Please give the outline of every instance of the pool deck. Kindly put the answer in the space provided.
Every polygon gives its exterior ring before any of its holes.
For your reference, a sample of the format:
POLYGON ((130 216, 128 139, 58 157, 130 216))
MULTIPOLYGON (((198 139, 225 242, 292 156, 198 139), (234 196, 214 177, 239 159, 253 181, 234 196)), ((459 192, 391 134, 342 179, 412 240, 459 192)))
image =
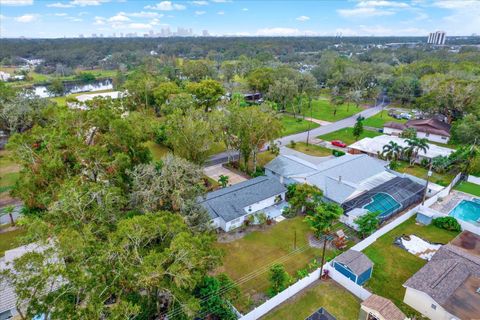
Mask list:
POLYGON ((438 201, 431 206, 430 208, 447 215, 463 200, 469 200, 476 199, 476 197, 472 196, 472 195, 455 190, 452 190, 450 194, 448 196, 444 197, 442 201, 438 201))

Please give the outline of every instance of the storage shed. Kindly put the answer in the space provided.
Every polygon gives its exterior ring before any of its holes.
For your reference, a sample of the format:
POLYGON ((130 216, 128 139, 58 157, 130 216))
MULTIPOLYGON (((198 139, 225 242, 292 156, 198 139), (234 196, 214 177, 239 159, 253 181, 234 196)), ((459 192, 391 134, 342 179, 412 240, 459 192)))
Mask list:
POLYGON ((340 255, 334 259, 333 263, 333 267, 339 272, 354 282, 359 285, 363 285, 371 276, 373 271, 373 264, 369 258, 361 252, 350 249, 340 255))

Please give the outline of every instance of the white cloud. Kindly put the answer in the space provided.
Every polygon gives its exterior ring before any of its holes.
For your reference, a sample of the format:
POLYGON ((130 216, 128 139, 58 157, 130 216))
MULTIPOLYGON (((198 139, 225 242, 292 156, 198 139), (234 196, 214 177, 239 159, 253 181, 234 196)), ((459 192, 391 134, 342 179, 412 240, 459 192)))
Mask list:
POLYGON ((150 22, 151 25, 158 25, 160 24, 160 20, 156 18, 154 20, 153 18, 150 22))
POLYGON ((153 27, 149 24, 139 23, 130 23, 128 26, 129 28, 134 29, 150 29, 153 27))
POLYGON ((361 8, 345 9, 338 9, 337 12, 343 17, 349 18, 352 17, 359 17, 363 18, 377 16, 385 16, 394 15, 395 13, 394 11, 388 10, 378 9, 371 7, 359 7, 361 8))
POLYGON ((219 15, 223 15, 226 13, 223 11, 218 11, 217 14, 219 15))
POLYGON ((211 0, 212 2, 217 3, 224 3, 233 2, 230 0, 211 0))
POLYGON ((273 28, 266 28, 257 30, 256 35, 261 36, 311 36, 318 35, 318 33, 308 30, 300 30, 295 28, 275 27, 273 28))
POLYGON ((64 3, 56 2, 58 3, 53 3, 47 4, 47 7, 64 8, 70 8, 75 6, 73 5, 68 3, 64 3))
POLYGON ((444 16, 438 24, 437 28, 446 31, 448 35, 469 35, 473 33, 478 33, 480 29, 480 1, 466 0, 458 0, 454 1, 448 0, 440 0, 442 1, 437 1, 432 4, 433 6, 444 9, 449 11, 448 15, 444 16))
POLYGON ((83 20, 83 19, 75 17, 67 17, 67 19, 73 22, 82 22, 83 20))
POLYGON ((206 11, 195 11, 195 15, 202 15, 206 14, 206 11))
POLYGON ((61 17, 69 15, 66 13, 56 13, 53 15, 61 17))
POLYGON ((142 18, 155 18, 162 17, 163 15, 156 12, 144 11, 140 11, 142 12, 125 13, 126 17, 127 16, 142 18))
POLYGON ((70 2, 71 5, 78 6, 82 6, 80 7, 87 6, 97 6, 101 4, 102 3, 108 2, 110 0, 74 0, 70 2))
POLYGON ((474 7, 479 5, 479 2, 476 0, 442 0, 438 1, 434 1, 433 6, 446 9, 462 9, 474 7))
POLYGON ((126 13, 121 12, 116 15, 109 18, 108 21, 111 22, 123 22, 130 21, 130 17, 129 19, 125 14, 126 13))
POLYGON ((387 7, 402 8, 406 8, 411 7, 406 3, 402 2, 390 1, 379 1, 374 0, 370 1, 362 1, 357 4, 357 7, 387 7))
POLYGON ((165 11, 182 10, 186 9, 186 6, 181 4, 175 4, 171 1, 163 1, 151 6, 153 5, 148 5, 143 8, 148 9, 149 9, 165 11))
POLYGON ((97 16, 93 19, 95 20, 94 25, 103 25, 107 22, 104 22, 107 20, 103 17, 97 16))
POLYGON ((38 15, 34 14, 24 14, 26 15, 19 16, 14 18, 15 21, 22 23, 29 23, 35 21, 38 17, 38 15))
POLYGON ((34 0, 0 0, 0 5, 11 6, 22 6, 33 5, 34 0))
POLYGON ((198 0, 200 1, 192 1, 191 3, 198 6, 205 6, 209 4, 208 1, 198 0))
POLYGON ((246 8, 242 8, 241 10, 244 11, 248 11, 250 9, 246 8))
POLYGON ((298 21, 304 22, 310 20, 310 17, 303 15, 298 17, 295 19, 298 21))

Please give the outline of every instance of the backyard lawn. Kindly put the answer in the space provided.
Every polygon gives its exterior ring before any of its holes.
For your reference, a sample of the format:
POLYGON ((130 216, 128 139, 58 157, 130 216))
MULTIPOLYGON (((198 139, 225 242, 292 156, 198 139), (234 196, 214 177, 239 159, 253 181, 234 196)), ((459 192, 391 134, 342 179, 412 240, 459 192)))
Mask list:
POLYGON ((19 246, 18 239, 18 237, 22 236, 25 234, 25 230, 21 229, 17 229, 12 231, 4 232, 2 232, 2 229, 8 227, 9 225, 4 227, 0 227, 0 257, 3 257, 5 251, 12 249, 18 246, 19 246))
POLYGON ((368 118, 363 121, 364 126, 366 126, 378 128, 383 128, 384 124, 387 122, 392 122, 404 123, 408 120, 402 119, 397 119, 390 116, 389 116, 387 111, 383 109, 383 111, 373 116, 368 118))
POLYGON ((288 147, 297 151, 313 156, 321 157, 330 156, 332 155, 332 149, 326 148, 318 145, 314 145, 310 144, 308 145, 304 142, 296 142, 294 147, 292 147, 289 143, 288 147))
MULTIPOLYGON (((428 169, 421 166, 417 164, 411 167, 408 162, 404 161, 398 161, 399 167, 395 169, 396 171, 409 174, 415 176, 419 178, 426 179, 427 175, 428 169)), ((447 186, 454 179, 454 175, 446 173, 439 173, 433 172, 430 181, 439 185, 443 186, 447 186)))
MULTIPOLYGON (((309 226, 303 221, 303 217, 297 217, 280 222, 264 230, 251 232, 240 239, 230 242, 216 244, 219 248, 224 249, 225 255, 223 259, 224 263, 217 271, 227 273, 234 281, 238 281, 255 271, 255 276, 247 279, 240 284, 240 288, 242 292, 242 302, 238 303, 237 307, 242 311, 248 311, 251 307, 248 302, 254 295, 265 293, 269 287, 268 278, 268 266, 275 262, 282 263, 291 276, 296 276, 296 271, 305 268, 310 261, 314 258, 321 259, 321 250, 316 248, 311 248, 308 244, 308 235, 310 232, 309 226), (298 252, 292 253, 294 249, 294 243, 295 233, 296 231, 297 245, 298 252)), ((327 250, 327 256, 332 259, 338 252, 327 250)))
POLYGON ((428 226, 422 226, 415 223, 415 217, 414 216, 377 240, 363 251, 374 263, 373 274, 371 279, 367 282, 366 286, 376 294, 390 299, 408 315, 414 311, 402 302, 405 293, 405 289, 402 285, 423 266, 428 262, 420 258, 395 245, 393 240, 402 235, 415 235, 425 240, 435 243, 440 243, 445 244, 455 237, 457 233, 440 229, 432 225, 428 226))
POLYGON ((289 320, 304 319, 306 318, 321 307, 325 309, 338 320, 347 320, 358 319, 360 307, 360 301, 353 295, 334 281, 328 280, 329 281, 316 282, 273 310, 265 316, 260 319, 265 320, 272 320, 276 319, 289 320))
POLYGON ((472 194, 472 195, 480 197, 480 185, 475 184, 470 182, 463 181, 461 182, 455 186, 455 189, 466 193, 472 194))
POLYGON ((9 157, 10 153, 5 150, 0 150, 0 194, 9 191, 13 186, 18 178, 19 166, 9 157))
MULTIPOLYGON (((328 99, 320 99, 312 101, 312 118, 332 122, 340 120, 351 116, 364 110, 360 107, 358 108, 353 104, 343 104, 336 107, 337 111, 335 115, 334 114, 335 107, 332 105, 328 99)), ((305 115, 310 115, 309 110, 305 115)))
POLYGON ((286 136, 302 132, 319 127, 319 124, 301 119, 302 118, 295 118, 291 116, 285 115, 281 116, 281 120, 283 127, 282 136, 286 136))
MULTIPOLYGON (((336 140, 340 140, 349 145, 355 142, 356 142, 355 138, 353 134, 353 128, 346 128, 323 135, 317 137, 321 139, 329 141, 336 140)), ((359 140, 364 139, 362 138, 368 137, 372 138, 383 134, 375 131, 364 130, 363 132, 358 139, 359 140)))

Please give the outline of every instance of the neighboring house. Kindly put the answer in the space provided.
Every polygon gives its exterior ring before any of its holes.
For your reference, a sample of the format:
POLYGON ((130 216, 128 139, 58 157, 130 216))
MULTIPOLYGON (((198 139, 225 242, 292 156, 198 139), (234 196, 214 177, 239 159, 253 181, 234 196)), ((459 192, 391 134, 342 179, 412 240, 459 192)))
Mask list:
MULTIPOLYGON (((17 299, 14 288, 5 280, 0 280, 0 320, 10 319, 18 315, 17 308, 17 299)), ((0 258, 0 272, 8 269, 12 267, 11 265, 14 261, 16 259, 29 252, 42 252, 47 248, 44 246, 40 246, 34 243, 27 245, 23 246, 13 249, 5 251, 4 257, 0 258)), ((51 290, 55 290, 59 285, 57 282, 51 290)))
POLYGON ((350 249, 349 250, 336 257, 332 262, 332 266, 339 272, 354 282, 359 285, 363 285, 371 276, 373 271, 373 263, 367 256, 360 252, 350 249))
POLYGON ((408 319, 402 311, 390 300, 380 296, 373 294, 362 302, 359 316, 359 320, 404 320, 408 319))
POLYGON ((450 138, 450 132, 451 126, 444 122, 437 119, 432 118, 428 119, 409 120, 405 124, 394 122, 388 122, 384 124, 384 128, 383 133, 391 135, 400 135, 404 130, 408 128, 412 128, 416 129, 418 138, 425 138, 429 140, 434 142, 447 143, 450 138))
MULTIPOLYGON (((373 157, 376 157, 383 152, 383 147, 391 141, 395 142, 402 147, 407 147, 408 145, 405 141, 406 139, 395 136, 382 135, 372 138, 365 138, 354 143, 348 146, 349 153, 354 154, 367 154, 373 157)), ((429 147, 426 152, 420 151, 415 160, 418 164, 424 159, 430 160, 438 156, 449 156, 454 150, 432 144, 428 144, 429 147)))
POLYGON ((433 320, 471 320, 480 318, 480 236, 464 231, 449 243, 441 247, 433 256, 430 261, 403 284, 406 289, 404 302, 424 315, 433 320))
POLYGON ((220 228, 226 232, 241 226, 248 216, 263 212, 270 218, 275 218, 281 215, 283 208, 287 206, 285 199, 286 188, 279 180, 272 177, 264 176, 260 176, 231 186, 208 193, 205 197, 199 198, 199 202, 209 213, 212 219, 212 223, 216 228, 220 228))
POLYGON ((293 155, 280 155, 265 166, 265 171, 267 175, 277 177, 283 183, 289 184, 294 183, 306 183, 316 186, 323 191, 324 197, 331 201, 341 204, 396 177, 396 175, 391 173, 386 170, 386 162, 364 155, 350 155, 348 154, 341 157, 329 159, 315 164, 293 155))
POLYGON ((322 307, 305 319, 306 320, 336 320, 336 318, 329 313, 329 312, 322 307))

